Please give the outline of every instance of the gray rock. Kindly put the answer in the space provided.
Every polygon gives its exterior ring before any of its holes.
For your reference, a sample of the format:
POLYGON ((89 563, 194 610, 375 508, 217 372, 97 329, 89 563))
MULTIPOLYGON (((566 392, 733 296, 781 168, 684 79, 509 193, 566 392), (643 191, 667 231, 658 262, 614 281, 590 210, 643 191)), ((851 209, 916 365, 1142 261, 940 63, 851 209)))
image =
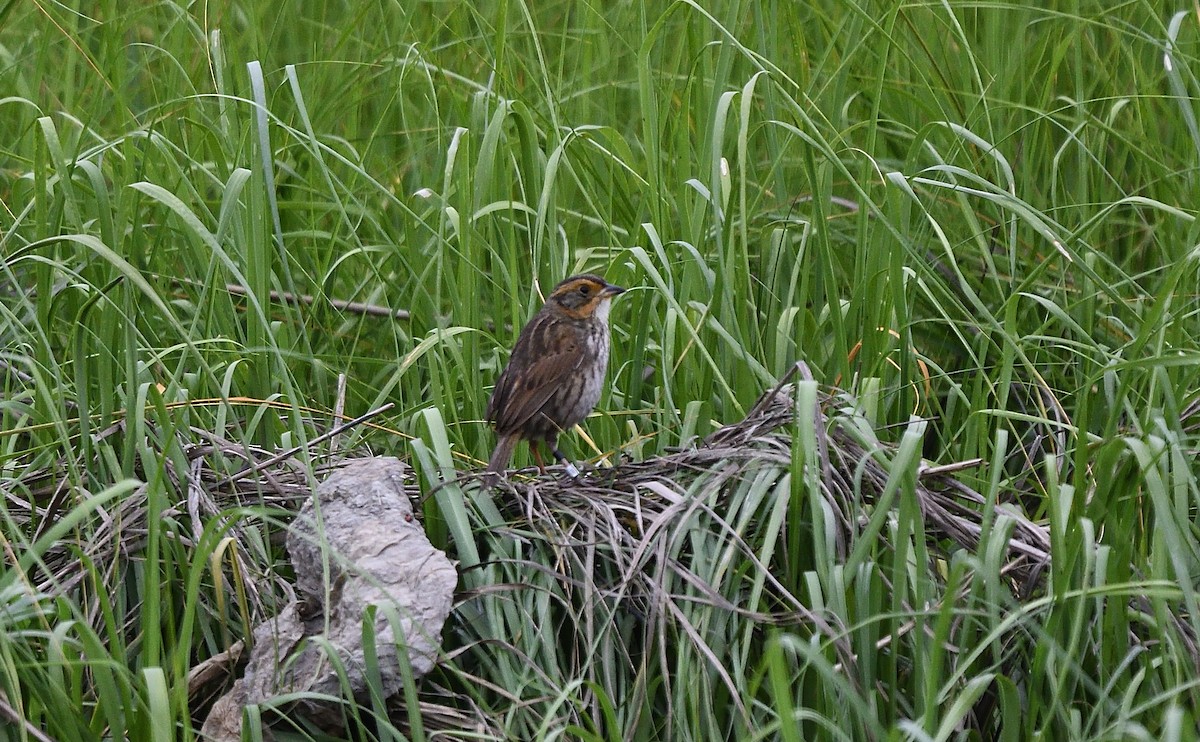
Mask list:
MULTIPOLYGON (((257 626, 253 632, 253 649, 244 677, 214 706, 201 731, 207 740, 239 740, 241 707, 290 693, 311 693, 342 697, 343 682, 335 667, 344 666, 345 680, 357 698, 365 698, 367 661, 363 645, 363 621, 367 611, 374 607, 374 648, 384 698, 401 690, 401 653, 405 651, 415 677, 433 668, 440 646, 440 631, 450 609, 458 574, 449 559, 431 545, 415 516, 403 486, 409 467, 395 458, 368 458, 348 463, 319 486, 315 498, 304 505, 288 532, 287 546, 296 574, 297 598, 274 618, 257 626)), ((291 703, 287 712, 303 716, 322 726, 336 724, 343 716, 338 706, 311 699, 291 703)))

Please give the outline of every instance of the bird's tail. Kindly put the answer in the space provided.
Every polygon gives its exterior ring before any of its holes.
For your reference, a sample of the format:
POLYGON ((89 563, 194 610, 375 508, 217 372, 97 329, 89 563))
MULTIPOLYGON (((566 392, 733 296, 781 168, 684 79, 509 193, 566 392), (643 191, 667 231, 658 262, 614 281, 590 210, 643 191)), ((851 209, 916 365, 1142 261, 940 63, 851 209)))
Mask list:
POLYGON ((492 486, 506 469, 519 440, 517 435, 500 435, 489 461, 484 481, 485 486, 492 486))

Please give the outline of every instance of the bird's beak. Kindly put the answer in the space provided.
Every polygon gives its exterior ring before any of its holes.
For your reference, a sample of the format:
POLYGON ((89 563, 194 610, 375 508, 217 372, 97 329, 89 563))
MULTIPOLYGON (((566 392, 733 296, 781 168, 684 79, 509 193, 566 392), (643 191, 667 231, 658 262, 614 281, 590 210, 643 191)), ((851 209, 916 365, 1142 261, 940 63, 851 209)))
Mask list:
POLYGON ((624 293, 627 289, 611 284, 606 284, 602 291, 602 296, 611 297, 624 293))

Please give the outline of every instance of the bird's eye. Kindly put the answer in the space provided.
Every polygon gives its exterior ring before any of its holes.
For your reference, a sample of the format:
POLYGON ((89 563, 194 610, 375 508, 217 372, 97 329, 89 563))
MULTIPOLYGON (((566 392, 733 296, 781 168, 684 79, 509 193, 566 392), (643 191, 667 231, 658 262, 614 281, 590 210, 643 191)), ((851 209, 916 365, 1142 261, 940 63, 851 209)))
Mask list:
POLYGON ((578 289, 580 294, 584 296, 588 296, 591 292, 591 288, 588 284, 583 284, 578 289))

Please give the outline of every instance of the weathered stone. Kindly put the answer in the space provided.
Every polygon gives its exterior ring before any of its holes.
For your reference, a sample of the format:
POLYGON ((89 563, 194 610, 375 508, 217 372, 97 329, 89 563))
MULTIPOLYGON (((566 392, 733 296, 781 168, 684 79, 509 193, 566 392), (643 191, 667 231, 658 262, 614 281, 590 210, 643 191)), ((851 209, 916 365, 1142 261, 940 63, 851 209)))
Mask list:
MULTIPOLYGON (((367 661, 363 645, 363 620, 368 610, 374 607, 374 646, 382 692, 386 698, 400 690, 402 681, 400 653, 405 651, 415 677, 432 670, 440 645, 440 631, 450 609, 458 574, 448 558, 430 544, 414 514, 404 488, 407 466, 395 458, 371 458, 348 463, 318 487, 316 498, 305 504, 288 531, 287 546, 296 574, 297 599, 278 615, 254 628, 252 653, 243 678, 215 705, 201 731, 215 740, 239 740, 241 710, 244 705, 263 702, 282 694, 307 692, 341 697, 344 684, 328 654, 333 650, 345 671, 345 681, 357 697, 365 693, 367 661)), ((336 723, 343 712, 316 699, 290 704, 289 713, 298 713, 323 726, 336 723)))

